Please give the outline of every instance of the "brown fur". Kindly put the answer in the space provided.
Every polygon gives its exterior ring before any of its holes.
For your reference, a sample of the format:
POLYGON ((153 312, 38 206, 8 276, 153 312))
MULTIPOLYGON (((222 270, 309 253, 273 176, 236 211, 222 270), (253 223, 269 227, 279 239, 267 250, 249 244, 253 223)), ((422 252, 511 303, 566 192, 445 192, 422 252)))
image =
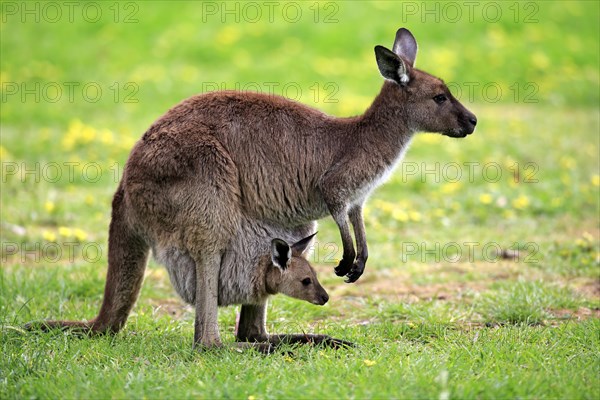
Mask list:
MULTIPOLYGON (((452 137, 463 137, 473 132, 477 119, 454 98, 441 80, 413 67, 417 44, 409 31, 400 28, 391 51, 377 45, 375 50, 378 67, 386 80, 370 108, 362 115, 349 118, 337 118, 282 97, 256 93, 216 92, 195 96, 176 105, 152 125, 132 150, 114 201, 109 243, 109 268, 103 305, 98 316, 90 325, 94 330, 118 330, 125 321, 138 293, 149 248, 157 254, 166 249, 181 255, 194 270, 195 281, 190 290, 195 290, 196 320, 195 342, 207 346, 220 345, 216 319, 219 300, 219 278, 227 251, 245 225, 254 233, 243 238, 277 237, 271 232, 287 232, 296 238, 312 228, 316 220, 331 214, 339 227, 343 245, 343 257, 335 272, 353 283, 363 274, 368 251, 361 209, 368 196, 387 176, 402 157, 414 133, 421 131, 439 132, 452 137), (353 225, 357 246, 355 251, 347 219, 353 225)), ((242 307, 240 340, 264 336, 265 303, 257 305, 246 304, 242 307)), ((254 268, 246 256, 242 268, 254 268)))

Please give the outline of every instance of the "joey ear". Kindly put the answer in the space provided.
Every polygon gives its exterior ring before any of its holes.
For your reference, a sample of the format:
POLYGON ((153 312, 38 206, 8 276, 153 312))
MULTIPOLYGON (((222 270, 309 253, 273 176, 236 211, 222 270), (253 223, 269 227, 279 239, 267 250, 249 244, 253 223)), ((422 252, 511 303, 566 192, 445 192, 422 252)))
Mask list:
POLYGON ((292 250, 300 254, 303 254, 314 237, 317 233, 316 231, 315 233, 303 239, 292 245, 292 250))
POLYGON ((404 61, 396 54, 383 46, 377 45, 375 48, 376 59, 380 73, 385 79, 392 80, 403 86, 409 82, 409 76, 408 69, 404 61))
POLYGON ((271 258, 274 265, 284 270, 288 267, 288 264, 292 256, 292 251, 289 245, 284 240, 280 239, 273 239, 271 243, 271 258))
POLYGON ((395 54, 408 61, 410 67, 414 67, 418 46, 416 40, 410 31, 404 28, 401 28, 397 31, 393 47, 393 51, 395 54))

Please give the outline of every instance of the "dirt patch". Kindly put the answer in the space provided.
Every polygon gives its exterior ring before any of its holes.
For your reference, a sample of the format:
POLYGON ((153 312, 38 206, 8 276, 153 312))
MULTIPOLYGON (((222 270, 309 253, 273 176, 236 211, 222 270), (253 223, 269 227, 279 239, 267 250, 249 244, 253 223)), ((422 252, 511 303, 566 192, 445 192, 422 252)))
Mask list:
POLYGON ((375 293, 380 296, 390 296, 404 298, 409 301, 428 300, 449 300, 454 298, 461 297, 466 293, 471 292, 480 292, 487 287, 480 282, 450 282, 442 284, 437 283, 435 284, 417 285, 408 283, 402 279, 385 279, 387 280, 375 282, 370 285, 365 285, 364 288, 369 287, 368 292, 375 293))
POLYGON ((596 300, 600 299, 600 280, 596 279, 585 283, 576 288, 576 290, 586 297, 591 299, 596 300))
POLYGON ((591 318, 600 318, 600 309, 593 309, 582 307, 576 310, 563 309, 555 310, 550 310, 550 313, 559 319, 564 320, 578 320, 576 321, 585 320, 591 318))
MULTIPOLYGON (((487 281, 464 281, 448 280, 444 283, 434 282, 416 283, 410 273, 389 269, 369 273, 369 279, 361 279, 354 285, 340 284, 328 289, 335 297, 354 298, 358 297, 369 298, 375 296, 392 298, 406 302, 414 302, 422 300, 448 300, 460 298, 471 293, 484 291, 493 280, 487 281)), ((461 273, 456 266, 452 266, 450 271, 441 272, 461 273)))

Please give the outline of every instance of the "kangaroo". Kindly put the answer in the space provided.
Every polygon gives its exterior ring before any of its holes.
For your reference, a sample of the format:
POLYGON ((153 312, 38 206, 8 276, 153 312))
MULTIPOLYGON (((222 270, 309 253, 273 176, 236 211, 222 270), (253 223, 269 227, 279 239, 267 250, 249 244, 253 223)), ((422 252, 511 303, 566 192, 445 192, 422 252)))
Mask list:
MULTIPOLYGON (((339 229, 343 246, 343 256, 334 273, 353 283, 362 275, 369 254, 361 209, 369 194, 383 182, 403 156, 414 134, 420 131, 437 132, 452 137, 464 137, 474 132, 477 118, 455 99, 441 80, 414 67, 417 50, 416 40, 406 28, 397 31, 392 51, 380 45, 375 47, 375 58, 384 82, 380 92, 364 114, 347 118, 337 118, 282 97, 264 94, 221 91, 197 95, 181 102, 152 124, 132 150, 113 201, 109 240, 107 284, 100 312, 90 325, 93 331, 117 331, 122 327, 138 295, 150 249, 170 249, 177 254, 185 254, 188 268, 195 271, 194 302, 196 310, 195 343, 208 347, 221 345, 216 325, 221 267, 232 241, 247 220, 261 232, 266 225, 295 234, 302 232, 309 234, 316 220, 331 214, 339 229), (352 224, 357 246, 355 251, 348 221, 352 224)), ((242 306, 238 339, 264 336, 265 303, 242 306)))

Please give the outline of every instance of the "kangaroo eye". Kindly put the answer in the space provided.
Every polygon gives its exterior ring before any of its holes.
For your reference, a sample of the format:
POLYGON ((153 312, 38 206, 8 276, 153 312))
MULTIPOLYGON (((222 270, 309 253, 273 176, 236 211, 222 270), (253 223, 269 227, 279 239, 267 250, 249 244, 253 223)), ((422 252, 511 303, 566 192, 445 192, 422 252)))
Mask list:
POLYGON ((311 278, 306 278, 302 280, 302 284, 305 286, 307 286, 311 284, 312 283, 311 278))
POLYGON ((441 104, 447 100, 447 98, 445 94, 441 94, 434 96, 433 99, 437 104, 441 104))

